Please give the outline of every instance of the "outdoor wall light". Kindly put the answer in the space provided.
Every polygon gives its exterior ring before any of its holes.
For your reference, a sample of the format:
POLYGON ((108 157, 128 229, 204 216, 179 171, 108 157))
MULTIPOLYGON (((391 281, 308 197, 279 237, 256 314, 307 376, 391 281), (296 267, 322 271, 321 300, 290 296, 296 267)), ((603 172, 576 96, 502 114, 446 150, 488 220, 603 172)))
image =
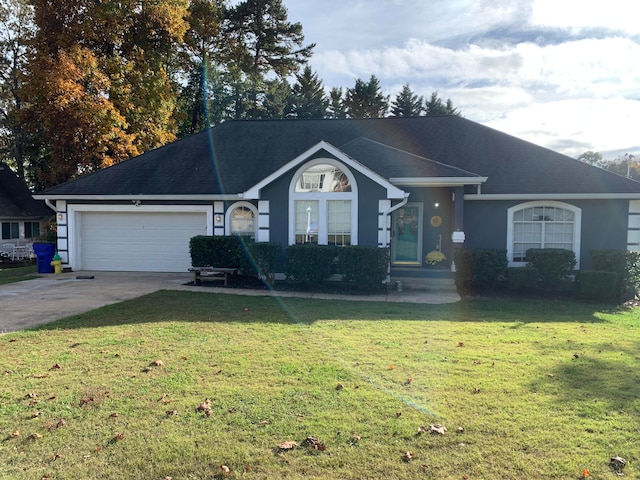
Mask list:
POLYGON ((437 208, 439 208, 439 204, 440 205, 437 201, 435 204, 434 202, 434 207, 437 208))
POLYGON ((220 223, 222 220, 222 216, 220 215, 216 215, 215 217, 215 221, 218 223, 220 223))
POLYGON ((58 213, 57 216, 58 221, 62 221, 64 217, 63 213, 58 213))

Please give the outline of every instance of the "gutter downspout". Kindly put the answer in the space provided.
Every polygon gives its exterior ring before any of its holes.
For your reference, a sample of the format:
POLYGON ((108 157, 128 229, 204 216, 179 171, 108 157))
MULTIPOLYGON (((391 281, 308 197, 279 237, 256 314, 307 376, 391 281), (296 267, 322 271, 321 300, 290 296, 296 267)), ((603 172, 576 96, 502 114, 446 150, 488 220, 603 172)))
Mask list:
POLYGON ((46 205, 56 213, 57 213, 57 209, 55 205, 53 205, 49 198, 45 198, 44 201, 46 205))
MULTIPOLYGON (((386 219, 388 215, 401 208, 407 204, 410 194, 405 192, 404 194, 404 198, 401 202, 394 206, 383 212, 384 223, 386 226, 387 222, 386 219)), ((391 277, 390 273, 391 267, 390 248, 389 251, 389 255, 388 270, 387 275, 386 282, 387 286, 390 282, 391 277)), ((390 247, 390 240, 388 246, 386 247, 390 247)))

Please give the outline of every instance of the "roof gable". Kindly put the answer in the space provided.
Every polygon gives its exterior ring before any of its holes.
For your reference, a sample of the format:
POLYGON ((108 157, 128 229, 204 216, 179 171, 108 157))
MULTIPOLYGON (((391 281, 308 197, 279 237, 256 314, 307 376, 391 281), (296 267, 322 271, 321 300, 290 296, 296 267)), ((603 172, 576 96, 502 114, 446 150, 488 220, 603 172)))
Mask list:
POLYGON ((0 163, 0 217, 5 218, 17 219, 24 218, 43 218, 52 215, 52 212, 45 206, 43 202, 34 200, 31 193, 25 183, 4 163, 0 163))
POLYGON ((256 199, 260 198, 260 190, 287 172, 295 168, 314 157, 318 153, 323 151, 327 153, 332 157, 364 175, 387 190, 387 198, 393 198, 400 199, 404 198, 404 192, 390 183, 372 170, 345 154, 344 152, 325 141, 321 141, 293 159, 265 178, 244 192, 243 197, 249 199, 256 199))

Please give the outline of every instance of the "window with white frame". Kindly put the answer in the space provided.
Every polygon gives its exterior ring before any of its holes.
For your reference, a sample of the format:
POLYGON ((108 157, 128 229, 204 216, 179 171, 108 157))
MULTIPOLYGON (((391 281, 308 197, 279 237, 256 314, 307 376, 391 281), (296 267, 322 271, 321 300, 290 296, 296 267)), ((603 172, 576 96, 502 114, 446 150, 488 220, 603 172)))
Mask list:
POLYGON ((507 247, 509 260, 513 264, 521 264, 525 262, 526 251, 531 248, 560 248, 573 251, 576 255, 576 259, 579 260, 580 252, 580 237, 581 211, 578 207, 560 202, 530 202, 512 207, 508 210, 508 242, 507 247))
POLYGON ((296 172, 291 185, 290 193, 291 202, 290 207, 290 243, 301 244, 307 243, 335 245, 342 246, 357 244, 356 217, 357 213, 356 204, 357 195, 353 175, 343 166, 332 160, 323 159, 310 162, 296 172))
POLYGON ((18 239, 20 235, 19 232, 19 222, 2 222, 2 239, 5 240, 14 239, 18 239))
POLYGON ((226 233, 229 235, 236 235, 248 237, 255 239, 257 231, 257 211, 254 205, 253 205, 248 202, 239 202, 230 206, 230 207, 227 213, 228 218, 226 223, 227 227, 226 233))

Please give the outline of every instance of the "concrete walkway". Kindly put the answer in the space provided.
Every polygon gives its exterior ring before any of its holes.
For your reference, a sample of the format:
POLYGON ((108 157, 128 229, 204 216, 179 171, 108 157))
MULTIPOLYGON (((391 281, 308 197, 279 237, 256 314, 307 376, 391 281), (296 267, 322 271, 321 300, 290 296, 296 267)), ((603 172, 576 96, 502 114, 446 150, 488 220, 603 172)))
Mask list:
POLYGON ((407 289, 402 292, 390 291, 386 294, 366 296, 334 295, 303 292, 275 292, 215 287, 200 287, 184 285, 194 279, 191 273, 76 272, 56 275, 52 274, 43 275, 38 278, 0 286, 0 333, 10 332, 32 327, 115 303, 134 298, 163 289, 258 296, 268 296, 365 301, 420 303, 427 304, 455 303, 461 299, 454 288, 438 289, 433 291, 413 290, 407 289))

